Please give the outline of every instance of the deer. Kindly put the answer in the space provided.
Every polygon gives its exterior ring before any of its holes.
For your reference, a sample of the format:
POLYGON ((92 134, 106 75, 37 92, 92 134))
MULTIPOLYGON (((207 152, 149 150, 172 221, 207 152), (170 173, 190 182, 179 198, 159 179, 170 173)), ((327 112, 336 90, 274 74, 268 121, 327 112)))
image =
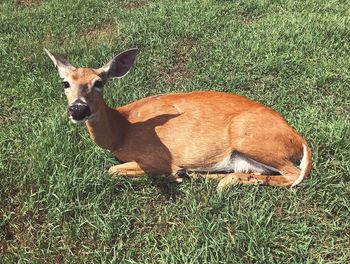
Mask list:
POLYGON ((110 108, 103 99, 103 88, 109 80, 122 78, 130 71, 139 52, 139 48, 132 48, 121 53, 100 68, 75 68, 66 59, 45 49, 46 53, 55 65, 62 80, 68 102, 67 113, 73 123, 85 123, 91 138, 99 147, 109 150, 120 163, 109 168, 108 173, 113 176, 140 177, 146 175, 167 175, 170 179, 181 182, 184 175, 198 174, 208 178, 219 179, 218 190, 234 184, 255 184, 291 188, 297 185, 310 174, 312 153, 306 141, 286 120, 282 115, 269 107, 238 94, 214 91, 196 91, 185 93, 169 93, 150 96, 117 108, 110 108))

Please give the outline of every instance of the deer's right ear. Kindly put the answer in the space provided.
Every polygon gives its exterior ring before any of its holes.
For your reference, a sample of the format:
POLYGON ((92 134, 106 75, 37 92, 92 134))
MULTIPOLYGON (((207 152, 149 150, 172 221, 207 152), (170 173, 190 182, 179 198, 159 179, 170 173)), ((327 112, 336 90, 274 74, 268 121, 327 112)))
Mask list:
POLYGON ((74 67, 68 62, 66 60, 55 54, 50 53, 47 49, 44 49, 47 54, 53 62, 58 71, 61 78, 63 79, 67 77, 68 73, 76 69, 74 67))

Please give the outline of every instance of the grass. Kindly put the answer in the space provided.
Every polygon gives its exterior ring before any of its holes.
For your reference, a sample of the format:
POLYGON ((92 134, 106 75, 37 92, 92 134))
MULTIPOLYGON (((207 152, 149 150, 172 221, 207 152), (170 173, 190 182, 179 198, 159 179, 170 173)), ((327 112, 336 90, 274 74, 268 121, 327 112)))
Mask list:
POLYGON ((0 263, 80 263, 84 262, 166 263, 346 263, 350 261, 350 46, 350 4, 345 1, 240 0, 236 1, 77 1, 5 0, 0 3, 0 51, 1 65, 0 104, 0 263), (313 168, 311 176, 296 189, 267 188, 256 186, 235 186, 222 193, 216 193, 216 181, 189 181, 177 186, 156 184, 150 177, 133 180, 121 178, 111 179, 107 174, 108 167, 116 163, 110 153, 95 146, 89 138, 85 128, 70 123, 66 115, 66 102, 57 72, 42 48, 67 55, 71 63, 78 66, 98 67, 123 50, 137 45, 141 50, 136 66, 124 80, 111 82, 106 89, 105 98, 111 106, 122 105, 153 94, 204 89, 239 93, 268 105, 280 112, 308 140, 313 151, 313 168))

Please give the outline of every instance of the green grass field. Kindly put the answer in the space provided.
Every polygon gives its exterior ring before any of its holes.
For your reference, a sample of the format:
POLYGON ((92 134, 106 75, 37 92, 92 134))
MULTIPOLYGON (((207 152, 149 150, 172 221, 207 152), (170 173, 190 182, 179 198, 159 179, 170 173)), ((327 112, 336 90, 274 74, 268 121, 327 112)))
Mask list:
POLYGON ((346 1, 239 0, 235 1, 101 1, 95 0, 81 1, 2 0, 0 4, 0 59, 1 63, 0 112, 0 263, 223 263, 350 263, 350 3, 346 1), (313 169, 310 177, 294 189, 251 186, 234 186, 221 193, 216 192, 217 181, 187 181, 181 185, 159 184, 147 176, 139 179, 109 178, 107 169, 116 162, 110 153, 97 147, 90 139, 85 127, 72 124, 67 117, 64 90, 59 77, 43 48, 65 55, 76 66, 99 67, 121 51, 136 46, 141 50, 136 65, 124 79, 110 82, 105 90, 105 99, 111 107, 121 105, 157 93, 202 90, 215 90, 232 92, 247 96, 279 111, 308 141, 313 151, 313 169))

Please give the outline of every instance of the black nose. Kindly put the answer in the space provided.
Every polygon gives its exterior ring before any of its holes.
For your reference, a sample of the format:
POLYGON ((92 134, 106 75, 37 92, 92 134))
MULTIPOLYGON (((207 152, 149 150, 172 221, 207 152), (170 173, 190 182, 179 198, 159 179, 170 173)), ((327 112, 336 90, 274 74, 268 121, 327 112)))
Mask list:
POLYGON ((87 117, 91 115, 91 113, 90 109, 88 105, 84 103, 75 103, 68 107, 68 112, 71 117, 75 120, 82 120, 87 117))

